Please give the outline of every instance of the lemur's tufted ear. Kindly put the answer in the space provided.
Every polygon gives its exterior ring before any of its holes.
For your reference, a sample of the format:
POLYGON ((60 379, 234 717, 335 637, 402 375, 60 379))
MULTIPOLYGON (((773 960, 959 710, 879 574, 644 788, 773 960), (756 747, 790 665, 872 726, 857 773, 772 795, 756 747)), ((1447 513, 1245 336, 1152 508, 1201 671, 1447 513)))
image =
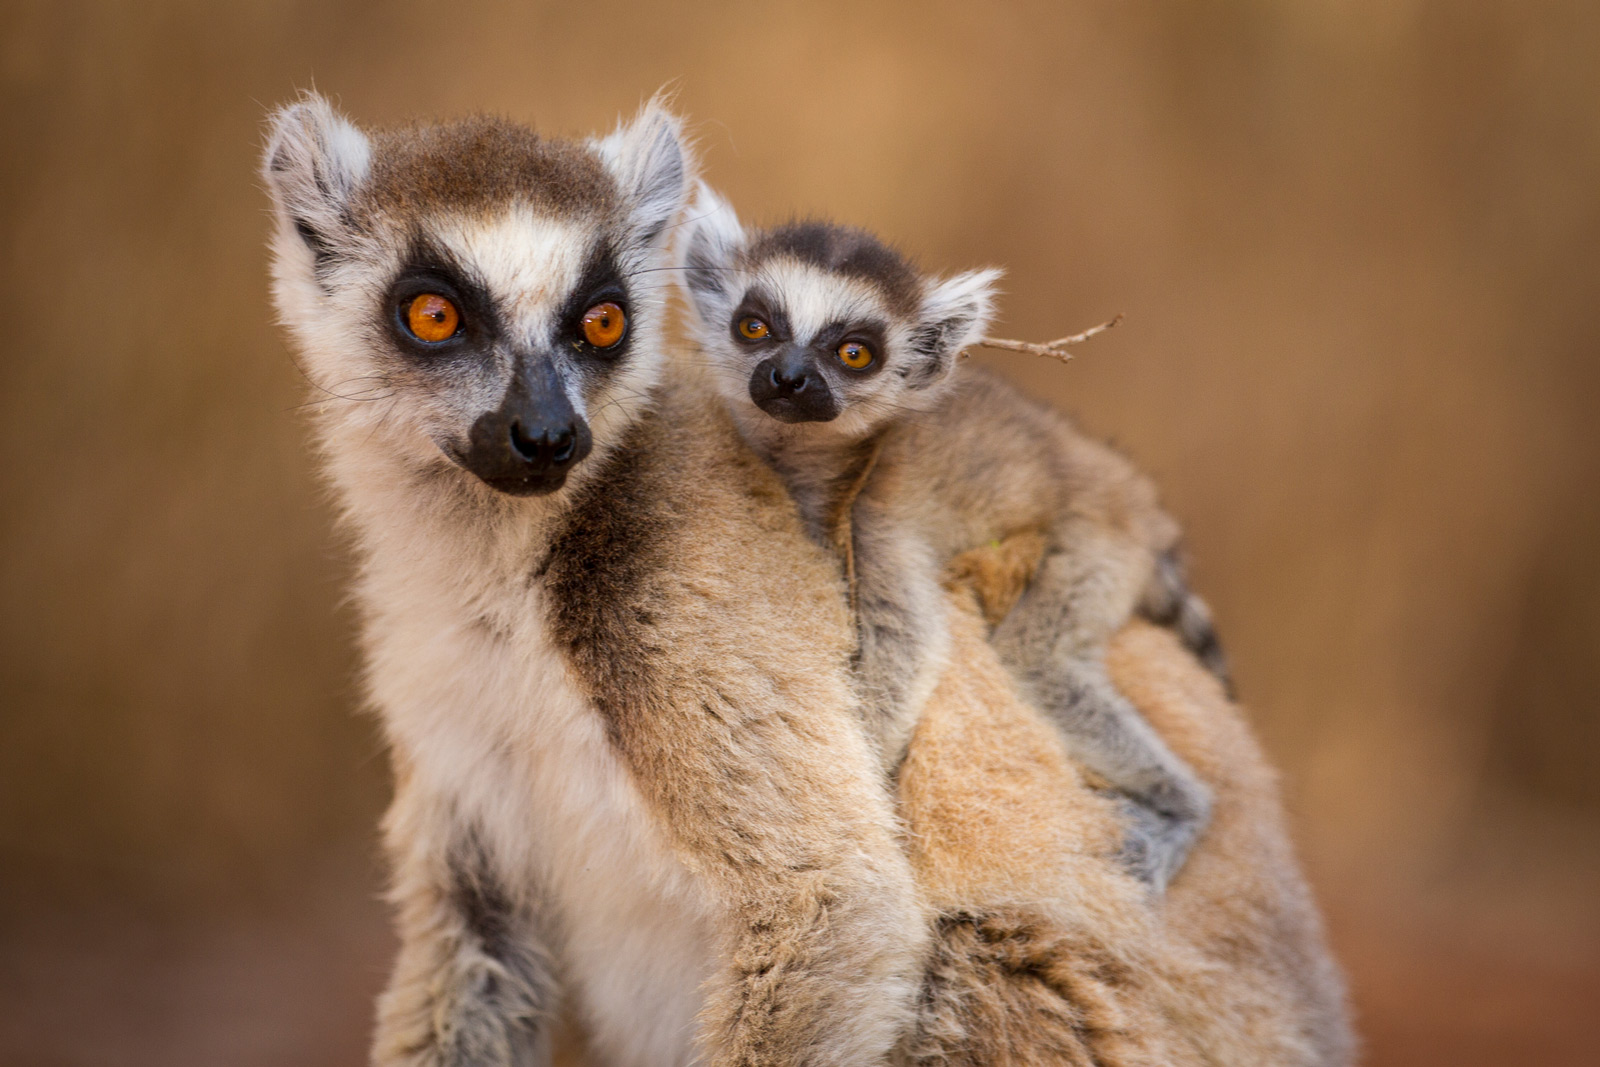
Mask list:
POLYGON ((636 239, 647 245, 658 243, 687 198, 693 161, 684 138, 681 121, 665 107, 659 95, 647 103, 631 123, 621 123, 612 134, 591 143, 619 185, 633 219, 636 239))
POLYGON ((725 310, 723 306, 732 292, 730 277, 739 253, 746 244, 746 235, 732 206, 702 181, 695 199, 688 210, 685 238, 681 241, 683 277, 697 312, 708 325, 725 310))
POLYGON ((924 295, 912 344, 922 358, 920 366, 907 377, 913 387, 924 388, 943 380, 954 366, 957 354, 964 348, 980 340, 987 331, 992 317, 998 282, 1003 272, 996 268, 964 272, 931 284, 924 295))
POLYGON ((297 102, 278 109, 268 119, 268 133, 262 171, 279 215, 291 225, 311 251, 319 268, 335 256, 339 237, 348 227, 347 207, 352 194, 369 173, 371 148, 367 137, 351 123, 335 112, 326 99, 314 93, 307 93, 297 102))

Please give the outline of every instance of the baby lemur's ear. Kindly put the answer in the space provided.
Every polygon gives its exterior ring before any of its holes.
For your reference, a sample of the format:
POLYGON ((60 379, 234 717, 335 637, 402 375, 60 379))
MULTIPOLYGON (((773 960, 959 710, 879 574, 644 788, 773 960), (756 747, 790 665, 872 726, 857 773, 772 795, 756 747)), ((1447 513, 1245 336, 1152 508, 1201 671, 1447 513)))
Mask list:
POLYGON ((660 95, 648 102, 631 123, 622 123, 607 137, 590 142, 616 180, 632 217, 635 239, 646 245, 658 244, 687 198, 693 164, 680 119, 668 110, 660 95))
POLYGON ((292 227, 310 251, 316 268, 321 269, 336 257, 340 243, 350 226, 347 208, 354 191, 366 177, 370 166, 371 148, 367 137, 318 94, 307 92, 299 101, 275 110, 269 118, 262 172, 280 219, 292 227))
POLYGON ((997 293, 996 285, 1003 272, 995 268, 965 272, 933 283, 927 288, 919 312, 918 323, 913 333, 912 345, 919 356, 918 367, 908 375, 908 383, 914 388, 926 388, 944 380, 955 365, 957 353, 980 340, 988 330, 997 293))
POLYGON ((726 306, 734 297, 733 275, 739 253, 746 245, 746 236, 733 207, 702 181, 695 200, 689 209, 681 256, 684 282, 691 296, 693 305, 703 324, 711 326, 732 310, 726 306))

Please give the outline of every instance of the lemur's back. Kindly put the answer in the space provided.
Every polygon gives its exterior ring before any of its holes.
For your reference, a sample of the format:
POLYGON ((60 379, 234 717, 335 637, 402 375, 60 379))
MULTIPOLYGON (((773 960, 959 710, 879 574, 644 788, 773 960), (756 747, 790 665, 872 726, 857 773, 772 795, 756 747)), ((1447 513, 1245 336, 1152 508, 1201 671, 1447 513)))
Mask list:
POLYGON ((1070 513, 1107 527, 1157 551, 1169 550, 1178 541, 1178 525, 1160 508, 1154 484, 1117 451, 1083 434, 1063 413, 1026 395, 1001 376, 981 368, 966 367, 938 405, 927 412, 909 412, 890 429, 879 462, 884 465, 883 491, 894 493, 947 558, 974 547, 1024 531, 1050 532, 1070 513))

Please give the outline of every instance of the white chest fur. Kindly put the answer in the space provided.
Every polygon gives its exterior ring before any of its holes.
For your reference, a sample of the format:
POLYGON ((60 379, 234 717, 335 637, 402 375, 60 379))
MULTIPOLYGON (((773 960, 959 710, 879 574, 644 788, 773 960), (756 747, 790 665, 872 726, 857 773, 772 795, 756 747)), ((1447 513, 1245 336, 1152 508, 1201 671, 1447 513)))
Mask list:
POLYGON ((458 817, 473 821, 505 871, 525 871, 549 922, 562 989, 603 1061, 623 1067, 690 1063, 695 1019, 713 948, 708 896, 672 852, 605 734, 599 714, 572 682, 565 663, 546 640, 537 592, 517 594, 515 611, 497 612, 501 625, 488 624, 439 601, 418 605, 419 586, 408 582, 406 608, 373 616, 367 629, 372 690, 397 750, 411 762, 412 788, 425 790, 458 817))

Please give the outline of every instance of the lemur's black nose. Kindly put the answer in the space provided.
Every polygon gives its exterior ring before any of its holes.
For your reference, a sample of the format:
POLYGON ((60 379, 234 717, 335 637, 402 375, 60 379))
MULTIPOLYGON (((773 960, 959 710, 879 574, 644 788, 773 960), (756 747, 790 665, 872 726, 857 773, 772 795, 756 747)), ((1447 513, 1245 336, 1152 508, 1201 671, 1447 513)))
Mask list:
POLYGON ((780 367, 774 363, 769 373, 769 381, 778 396, 796 396, 804 392, 811 381, 810 375, 803 366, 780 367))
POLYGON ((752 401, 770 416, 786 423, 830 421, 839 414, 839 405, 835 402, 826 375, 815 366, 809 353, 799 346, 790 346, 761 361, 753 368, 749 382, 749 391, 752 401))
POLYGON ((510 424, 510 443, 515 452, 526 461, 545 469, 554 469, 564 467, 572 462, 576 454, 577 434, 571 426, 565 426, 553 429, 547 428, 535 433, 526 432, 520 419, 513 419, 510 424))

